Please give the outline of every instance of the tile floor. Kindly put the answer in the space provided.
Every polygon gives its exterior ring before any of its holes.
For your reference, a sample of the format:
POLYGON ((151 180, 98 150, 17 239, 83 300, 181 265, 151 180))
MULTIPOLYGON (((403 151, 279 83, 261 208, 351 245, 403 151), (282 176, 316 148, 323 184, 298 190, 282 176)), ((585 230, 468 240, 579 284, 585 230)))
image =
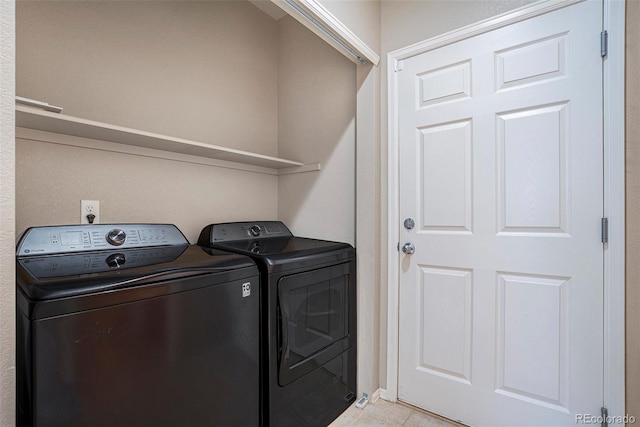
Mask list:
POLYGON ((347 409, 344 413, 333 422, 329 427, 440 427, 462 427, 462 425, 454 422, 443 419, 407 405, 395 403, 391 403, 381 399, 374 404, 369 404, 363 409, 358 409, 353 405, 347 409))

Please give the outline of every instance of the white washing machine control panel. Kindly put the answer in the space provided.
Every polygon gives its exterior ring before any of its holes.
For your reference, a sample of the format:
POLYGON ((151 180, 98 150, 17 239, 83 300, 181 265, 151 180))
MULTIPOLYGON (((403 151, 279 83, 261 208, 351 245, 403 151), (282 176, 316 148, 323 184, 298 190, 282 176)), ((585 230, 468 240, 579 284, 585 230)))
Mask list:
POLYGON ((96 224, 94 225, 79 225, 36 227, 28 229, 20 241, 17 251, 17 256, 26 256, 101 250, 137 248, 172 245, 187 245, 188 241, 176 226, 168 224, 96 224))

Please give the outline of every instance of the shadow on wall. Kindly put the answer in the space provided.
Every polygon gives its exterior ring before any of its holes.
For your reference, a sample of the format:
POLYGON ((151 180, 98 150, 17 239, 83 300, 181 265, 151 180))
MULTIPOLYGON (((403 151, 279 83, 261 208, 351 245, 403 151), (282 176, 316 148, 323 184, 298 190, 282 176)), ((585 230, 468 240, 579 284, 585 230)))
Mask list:
POLYGON ((356 65, 292 18, 287 16, 278 21, 279 41, 278 100, 279 156, 309 163, 321 162, 322 171, 280 176, 278 184, 278 215, 297 235, 355 243, 355 200, 356 130, 355 126, 356 108, 356 65))

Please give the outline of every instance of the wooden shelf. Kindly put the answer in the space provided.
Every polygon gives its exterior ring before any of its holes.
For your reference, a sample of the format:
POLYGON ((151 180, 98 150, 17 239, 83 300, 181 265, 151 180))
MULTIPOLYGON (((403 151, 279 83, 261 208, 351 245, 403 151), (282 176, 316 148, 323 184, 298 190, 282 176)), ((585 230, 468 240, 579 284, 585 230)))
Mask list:
POLYGON ((319 170, 319 164, 307 165, 301 162, 274 157, 173 137, 138 130, 41 110, 21 105, 16 105, 16 126, 31 129, 122 144, 159 150, 262 167, 277 169, 286 169, 286 173, 292 173, 299 168, 301 172, 308 170, 319 170))

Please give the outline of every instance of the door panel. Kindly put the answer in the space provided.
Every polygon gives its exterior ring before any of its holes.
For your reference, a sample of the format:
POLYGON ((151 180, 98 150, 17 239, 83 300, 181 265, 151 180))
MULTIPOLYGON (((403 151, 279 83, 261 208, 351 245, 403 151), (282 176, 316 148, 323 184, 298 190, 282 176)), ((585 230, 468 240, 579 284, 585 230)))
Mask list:
POLYGON ((471 181, 471 120, 462 121, 420 129, 420 138, 419 145, 420 153, 418 169, 421 173, 419 193, 422 213, 421 223, 423 231, 471 232, 471 212, 472 204, 471 181))
POLYGON ((504 273, 498 273, 498 308, 497 379, 497 392, 517 398, 528 399, 541 403, 547 402, 562 407, 566 406, 568 386, 567 382, 568 372, 567 358, 569 347, 567 329, 567 318, 568 310, 567 291, 570 283, 566 278, 556 277, 537 277, 504 273), (534 328, 531 324, 533 319, 536 324, 534 328))
POLYGON ((399 399, 471 425, 575 425, 575 413, 598 413, 603 401, 603 255, 599 223, 603 214, 602 103, 602 66, 600 54, 601 2, 586 1, 479 35, 406 59, 397 77, 399 125, 400 218, 415 218, 416 226, 410 230, 400 229, 401 243, 413 242, 416 253, 400 257, 399 334, 399 399))
POLYGON ((472 271, 456 269, 445 269, 429 267, 422 267, 419 271, 419 297, 420 311, 424 313, 419 335, 422 339, 420 348, 421 356, 421 368, 433 374, 469 384, 471 379, 471 287, 472 271))
POLYGON ((517 112, 501 113, 497 115, 497 129, 498 161, 497 168, 499 192, 498 197, 499 232, 527 232, 531 233, 550 232, 566 233, 567 222, 567 197, 569 193, 567 186, 569 181, 567 164, 568 132, 570 128, 567 120, 570 116, 568 103, 564 102, 554 105, 524 109, 517 112))

